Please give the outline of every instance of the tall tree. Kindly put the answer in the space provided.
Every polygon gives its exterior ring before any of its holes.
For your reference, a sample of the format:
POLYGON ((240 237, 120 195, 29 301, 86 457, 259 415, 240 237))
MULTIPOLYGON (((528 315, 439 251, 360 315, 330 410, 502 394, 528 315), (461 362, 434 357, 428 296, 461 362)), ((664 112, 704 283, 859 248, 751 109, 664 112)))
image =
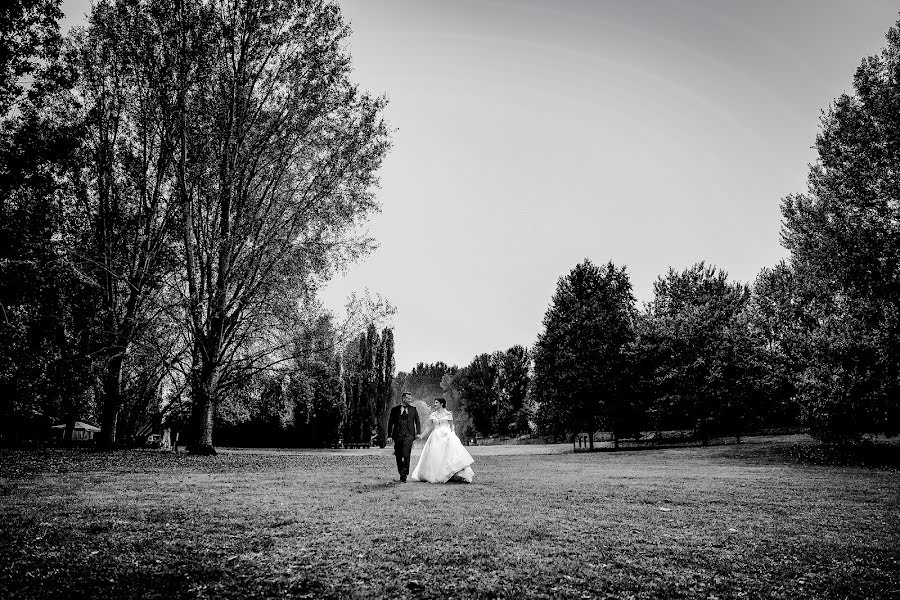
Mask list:
POLYGON ((73 59, 79 74, 75 92, 83 99, 87 162, 73 174, 83 216, 90 225, 90 235, 78 259, 81 269, 91 277, 100 291, 98 311, 102 323, 97 336, 98 356, 102 358, 101 440, 108 448, 116 445, 118 415, 125 399, 123 387, 127 374, 127 358, 136 340, 168 310, 175 310, 165 290, 177 265, 174 245, 179 204, 173 190, 176 151, 173 58, 164 45, 174 40, 167 36, 171 24, 166 16, 169 3, 164 0, 133 2, 126 0, 104 0, 93 5, 87 30, 72 33, 73 59))
POLYGON ((704 445, 708 444, 712 427, 734 422, 741 413, 743 404, 734 404, 737 400, 745 398, 751 385, 747 353, 749 347, 747 326, 740 319, 749 296, 746 285, 728 282, 727 273, 701 262, 681 272, 671 269, 654 283, 654 298, 648 307, 648 315, 659 347, 656 368, 660 394, 655 412, 673 426, 684 428, 696 428, 701 435, 704 445))
POLYGON ((342 392, 343 388, 340 353, 337 344, 337 334, 331 313, 325 312, 316 316, 303 326, 296 337, 294 347, 294 363, 290 371, 291 382, 289 391, 293 396, 297 442, 302 446, 331 446, 336 444, 341 434, 340 429, 344 420, 346 408, 342 392))
POLYGON ((474 437, 478 431, 473 426, 471 418, 465 409, 465 399, 459 385, 460 377, 466 369, 460 369, 455 365, 447 368, 441 377, 439 384, 441 392, 440 396, 447 401, 447 409, 453 413, 457 434, 469 438, 474 437))
POLYGON ((453 386, 457 390, 466 414, 470 417, 474 429, 484 435, 490 435, 496 433, 496 425, 500 401, 498 371, 498 362, 493 354, 484 353, 475 357, 470 364, 459 370, 453 378, 453 386))
POLYGON ((82 161, 83 134, 77 102, 69 92, 75 73, 59 62, 58 1, 12 1, 0 7, 0 365, 0 417, 13 436, 41 434, 48 424, 44 419, 64 419, 71 425, 77 419, 93 420, 90 387, 94 376, 90 332, 93 327, 96 296, 92 285, 72 266, 71 257, 86 227, 72 216, 75 190, 67 174, 82 161))
POLYGON ((363 417, 362 430, 362 440, 366 443, 371 441, 377 425, 377 384, 382 366, 376 362, 378 349, 381 345, 381 339, 374 324, 370 322, 365 335, 365 344, 361 376, 362 382, 361 396, 363 417))
POLYGON ((529 421, 529 409, 527 402, 531 379, 532 360, 530 351, 521 345, 516 345, 497 355, 498 363, 497 374, 498 378, 499 404, 495 429, 499 434, 519 434, 526 433, 530 430, 529 421))
POLYGON ((631 284, 624 267, 618 269, 611 261, 601 268, 586 259, 558 281, 556 292, 543 321, 544 327, 535 346, 535 399, 540 409, 559 415, 569 431, 586 430, 593 449, 593 433, 606 424, 619 441, 621 403, 624 399, 622 375, 626 361, 626 346, 633 336, 634 300, 631 284))
POLYGON ((811 324, 803 309, 805 286, 797 279, 797 275, 786 262, 782 261, 773 267, 762 269, 754 282, 746 311, 752 339, 755 345, 761 379, 759 388, 760 396, 753 408, 754 416, 760 425, 777 426, 795 426, 799 424, 799 409, 796 398, 797 388, 803 370, 806 328, 811 324))
POLYGON ((900 25, 900 21, 886 33, 887 44, 880 55, 864 58, 853 77, 853 93, 841 95, 821 117, 820 132, 816 139, 817 161, 810 166, 807 193, 787 196, 782 202, 782 244, 791 252, 791 267, 809 287, 804 310, 810 318, 808 356, 799 391, 804 417, 814 434, 826 441, 850 441, 867 431, 897 432, 900 428, 900 341, 900 181, 900 25))
POLYGON ((364 332, 349 342, 343 352, 341 357, 343 366, 343 381, 346 394, 346 416, 342 424, 343 440, 348 444, 362 443, 362 413, 360 387, 362 358, 364 353, 365 343, 365 336, 364 332))
POLYGON ((374 195, 376 172, 389 146, 386 126, 380 116, 386 101, 361 93, 350 80, 351 66, 346 44, 349 32, 335 3, 312 0, 216 0, 205 4, 195 0, 178 0, 175 12, 180 18, 179 132, 178 183, 182 213, 186 299, 194 351, 191 386, 194 409, 194 453, 212 453, 214 406, 246 365, 268 360, 272 322, 298 294, 308 293, 334 269, 368 251, 371 241, 356 234, 356 225, 378 207, 374 195), (211 6, 207 65, 188 62, 189 35, 198 36, 188 18, 211 6), (198 85, 192 83, 193 72, 200 73, 198 85))
MULTIPOLYGON (((374 324, 370 323, 366 329, 346 347, 342 358, 345 366, 344 377, 346 387, 349 391, 347 418, 344 424, 344 436, 347 442, 369 444, 376 433, 384 434, 381 419, 387 408, 385 395, 389 401, 389 392, 386 393, 384 379, 388 352, 384 346, 384 342, 374 324)), ((393 349, 391 345, 389 360, 393 361, 393 349)), ((380 444, 386 437, 378 440, 380 444)))
POLYGON ((377 439, 378 445, 383 448, 386 444, 387 436, 386 426, 392 398, 392 385, 395 369, 393 329, 387 327, 382 330, 381 339, 376 356, 376 364, 375 413, 377 439))

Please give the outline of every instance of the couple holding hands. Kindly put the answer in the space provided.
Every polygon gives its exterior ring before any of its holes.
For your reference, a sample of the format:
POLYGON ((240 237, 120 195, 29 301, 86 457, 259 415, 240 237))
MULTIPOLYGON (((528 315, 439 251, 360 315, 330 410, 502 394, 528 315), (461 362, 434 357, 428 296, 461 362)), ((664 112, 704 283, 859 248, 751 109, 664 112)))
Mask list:
POLYGON ((474 461, 455 433, 452 413, 446 409, 446 401, 442 398, 436 398, 433 405, 434 411, 430 414, 424 431, 422 431, 417 410, 411 403, 412 397, 409 392, 404 392, 401 397, 401 404, 391 409, 388 424, 388 437, 394 439, 396 460, 401 482, 406 482, 408 476, 414 480, 435 483, 444 483, 451 480, 458 481, 471 482, 475 475, 470 466, 474 461), (411 452, 414 440, 428 437, 415 469, 409 474, 411 452))

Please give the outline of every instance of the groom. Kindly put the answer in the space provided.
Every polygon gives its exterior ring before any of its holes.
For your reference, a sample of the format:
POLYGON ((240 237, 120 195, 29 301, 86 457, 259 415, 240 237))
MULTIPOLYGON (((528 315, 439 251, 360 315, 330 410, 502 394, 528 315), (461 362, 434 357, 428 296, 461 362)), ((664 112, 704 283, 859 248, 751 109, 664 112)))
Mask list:
POLYGON ((389 438, 393 438, 395 446, 395 453, 398 471, 400 476, 400 482, 406 482, 409 472, 411 452, 414 440, 421 438, 421 428, 417 410, 410 403, 412 398, 410 392, 403 392, 401 398, 401 404, 392 408, 390 413, 387 431, 389 438))

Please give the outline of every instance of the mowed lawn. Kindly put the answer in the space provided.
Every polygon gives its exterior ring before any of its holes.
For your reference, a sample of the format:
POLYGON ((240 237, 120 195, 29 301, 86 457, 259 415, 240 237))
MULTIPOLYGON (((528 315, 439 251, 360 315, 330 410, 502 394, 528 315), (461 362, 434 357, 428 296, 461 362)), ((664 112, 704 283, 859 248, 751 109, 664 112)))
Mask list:
POLYGON ((751 440, 738 446, 572 454, 566 446, 475 448, 475 484, 398 484, 391 449, 367 451, 224 453, 212 458, 158 452, 0 451, 0 598, 334 598, 359 597, 558 598, 900 598, 900 473, 894 470, 801 465, 789 457, 788 442, 751 440))

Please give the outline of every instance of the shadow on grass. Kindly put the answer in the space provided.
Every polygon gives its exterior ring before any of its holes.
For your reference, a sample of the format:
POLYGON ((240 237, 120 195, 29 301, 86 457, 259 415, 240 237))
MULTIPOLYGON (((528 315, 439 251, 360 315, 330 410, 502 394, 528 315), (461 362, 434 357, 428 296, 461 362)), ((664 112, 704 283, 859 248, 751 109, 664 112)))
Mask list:
POLYGON ((900 440, 886 441, 888 442, 865 440, 854 444, 832 445, 820 443, 806 444, 790 444, 780 450, 785 457, 807 464, 834 466, 848 466, 895 470, 900 469, 900 440))
POLYGON ((842 467, 858 467, 883 470, 900 470, 900 438, 885 440, 863 440, 854 444, 834 445, 824 444, 811 439, 807 441, 759 444, 743 442, 717 440, 705 447, 698 443, 688 444, 635 444, 621 445, 618 449, 606 446, 598 446, 593 449, 579 448, 574 451, 575 454, 588 453, 598 453, 626 455, 647 452, 669 450, 690 450, 736 458, 749 458, 757 460, 796 463, 811 465, 842 467))

